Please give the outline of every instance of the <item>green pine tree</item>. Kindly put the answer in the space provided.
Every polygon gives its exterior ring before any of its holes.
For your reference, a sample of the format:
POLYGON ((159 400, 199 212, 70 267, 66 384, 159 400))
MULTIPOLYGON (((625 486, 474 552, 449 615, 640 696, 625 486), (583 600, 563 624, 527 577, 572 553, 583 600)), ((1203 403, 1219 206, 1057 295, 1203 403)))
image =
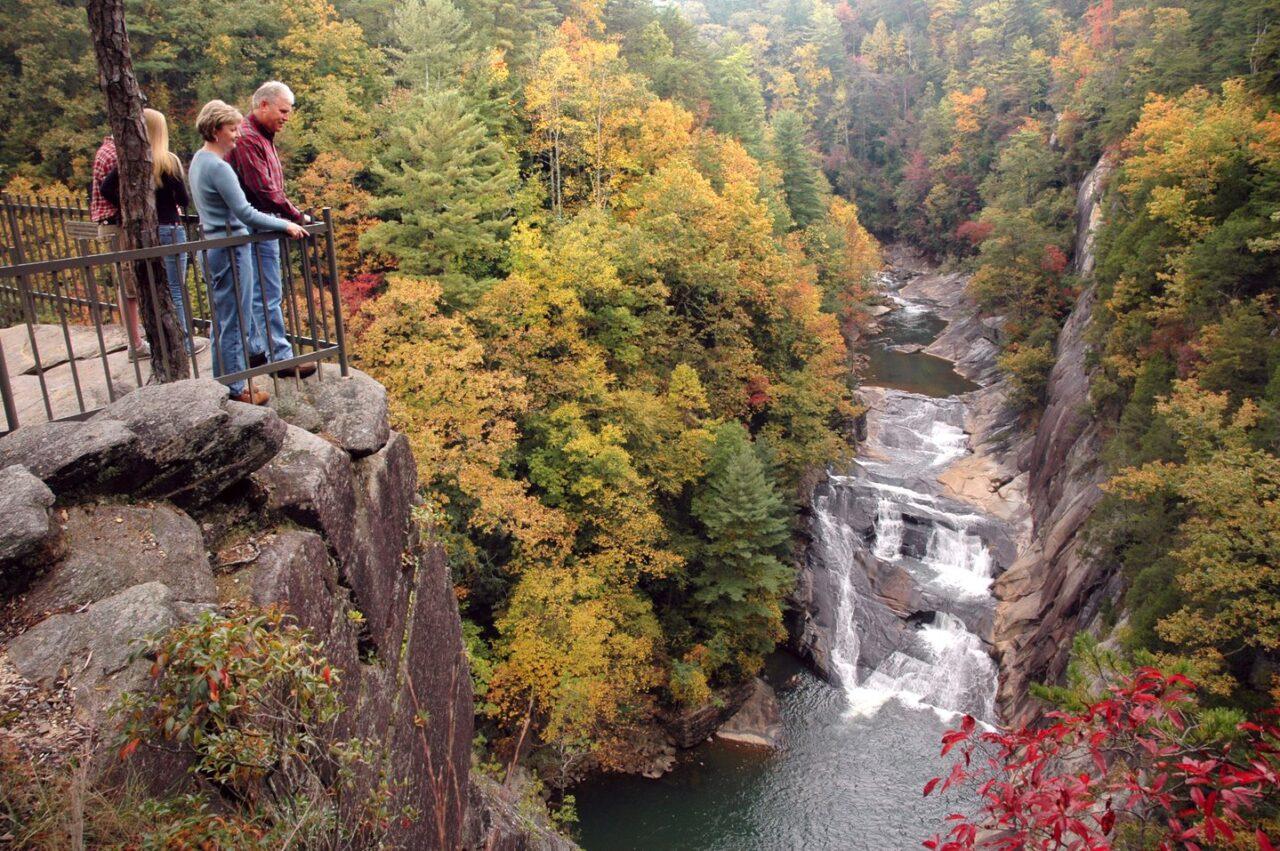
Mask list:
POLYGON ((786 508, 743 427, 734 421, 718 428, 706 476, 693 499, 692 512, 702 527, 704 538, 697 562, 689 571, 694 611, 691 619, 705 632, 715 666, 733 677, 753 674, 782 635, 781 602, 790 585, 793 575, 782 559, 790 533, 786 508))
POLYGON ((401 80, 429 92, 436 88, 457 86, 465 65, 475 60, 479 52, 466 17, 450 0, 408 0, 394 9, 392 31, 399 46, 391 51, 397 62, 397 74, 401 80))
POLYGON ((763 133, 765 107, 760 80, 752 68, 750 54, 744 47, 722 56, 716 60, 710 98, 712 110, 711 125, 717 132, 737 139, 753 154, 759 155, 763 133))
POLYGON ((421 96, 415 105, 399 114, 399 122, 390 128, 386 147, 371 168, 381 187, 372 209, 383 220, 362 238, 363 247, 386 251, 398 259, 402 272, 439 276, 448 302, 455 307, 472 304, 484 279, 496 272, 504 254, 517 176, 511 153, 498 141, 490 138, 485 125, 457 92, 440 90, 421 96))
POLYGON ((826 180, 818 168, 805 140, 806 129, 800 116, 790 111, 782 111, 775 116, 772 124, 773 138, 773 158, 782 175, 782 183, 788 207, 796 228, 801 229, 822 218, 826 209, 825 196, 830 193, 826 180))

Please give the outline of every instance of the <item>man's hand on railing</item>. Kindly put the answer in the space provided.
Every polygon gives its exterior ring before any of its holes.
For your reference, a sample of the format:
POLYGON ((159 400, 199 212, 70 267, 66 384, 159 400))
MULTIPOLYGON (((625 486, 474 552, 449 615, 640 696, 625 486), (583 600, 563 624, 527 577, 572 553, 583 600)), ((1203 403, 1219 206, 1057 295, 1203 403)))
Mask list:
POLYGON ((292 239, 302 239, 306 237, 306 232, 303 227, 294 223, 289 223, 286 228, 286 232, 292 239))

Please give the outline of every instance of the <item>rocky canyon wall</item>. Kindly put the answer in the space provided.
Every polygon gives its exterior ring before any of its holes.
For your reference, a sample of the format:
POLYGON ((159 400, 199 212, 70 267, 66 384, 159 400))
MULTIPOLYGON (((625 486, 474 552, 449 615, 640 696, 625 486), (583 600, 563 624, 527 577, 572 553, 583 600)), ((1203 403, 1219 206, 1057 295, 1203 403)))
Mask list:
POLYGON ((1038 710, 1028 691, 1030 683, 1057 680, 1065 670, 1073 636, 1093 622, 1110 576, 1084 554, 1083 527, 1102 494, 1098 487, 1105 474, 1100 461, 1102 438, 1100 423, 1089 413, 1088 327, 1097 298, 1089 279, 1094 267, 1093 243, 1100 220, 1105 183, 1113 168, 1112 158, 1104 156, 1082 183, 1078 195, 1075 270, 1086 284, 1058 338, 1055 364, 1050 375, 1046 406, 1032 440, 1024 446, 1018 465, 1030 475, 1028 490, 1034 529, 1029 548, 996 582, 998 604, 994 641, 1001 671, 998 701, 1005 721, 1023 724, 1038 710))

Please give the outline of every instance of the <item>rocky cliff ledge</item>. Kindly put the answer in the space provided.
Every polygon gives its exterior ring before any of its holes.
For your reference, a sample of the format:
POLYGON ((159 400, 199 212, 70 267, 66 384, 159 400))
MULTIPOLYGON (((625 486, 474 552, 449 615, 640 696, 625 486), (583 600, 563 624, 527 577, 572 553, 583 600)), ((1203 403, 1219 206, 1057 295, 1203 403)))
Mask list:
MULTIPOLYGON (((361 373, 342 379, 326 367, 323 382, 280 385, 271 410, 228 401, 224 387, 209 379, 140 388, 82 422, 55 422, 23 428, 0 441, 0 591, 7 600, 9 642, 0 652, 1 688, 66 696, 73 722, 93 744, 92 774, 112 769, 106 709, 120 692, 149 687, 145 661, 129 661, 134 640, 195 618, 203 610, 235 601, 282 605, 321 642, 330 661, 341 670, 342 713, 334 738, 359 735, 379 742, 377 770, 407 783, 396 793, 422 816, 394 827, 388 841, 399 848, 572 848, 507 805, 501 789, 470 774, 474 705, 456 605, 443 550, 414 515, 418 474, 405 437, 389 429, 385 389, 361 373)), ((192 781, 182 765, 153 758, 141 763, 155 793, 179 791, 192 781)), ((1 721, 12 732, 30 718, 1 721)))

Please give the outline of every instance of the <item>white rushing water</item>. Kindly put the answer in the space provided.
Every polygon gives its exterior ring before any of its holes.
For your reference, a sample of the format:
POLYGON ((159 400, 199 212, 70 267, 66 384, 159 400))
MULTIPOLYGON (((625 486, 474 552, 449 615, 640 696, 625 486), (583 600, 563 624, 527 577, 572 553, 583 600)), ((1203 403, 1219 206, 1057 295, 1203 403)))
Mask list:
MULTIPOLYGON (((936 477, 971 452, 964 428, 964 403, 956 397, 937 398, 889 389, 875 389, 878 399, 868 414, 868 437, 859 465, 852 474, 830 476, 831 494, 815 501, 823 557, 834 580, 836 603, 832 633, 831 666, 853 713, 874 713, 889 700, 934 709, 944 716, 964 712, 986 721, 995 721, 996 668, 981 638, 965 625, 988 623, 995 563, 985 537, 995 525, 991 518, 943 496, 936 477), (896 615, 873 597, 874 581, 889 582, 895 589, 896 615), (905 600, 921 609, 907 625, 898 618, 905 600), (903 585, 914 589, 904 598, 903 585)), ((919 305, 899 299, 905 311, 919 312, 919 305)))
POLYGON ((873 552, 876 558, 887 561, 896 561, 900 559, 904 527, 900 508, 890 499, 881 497, 878 502, 875 530, 875 544, 873 552))

